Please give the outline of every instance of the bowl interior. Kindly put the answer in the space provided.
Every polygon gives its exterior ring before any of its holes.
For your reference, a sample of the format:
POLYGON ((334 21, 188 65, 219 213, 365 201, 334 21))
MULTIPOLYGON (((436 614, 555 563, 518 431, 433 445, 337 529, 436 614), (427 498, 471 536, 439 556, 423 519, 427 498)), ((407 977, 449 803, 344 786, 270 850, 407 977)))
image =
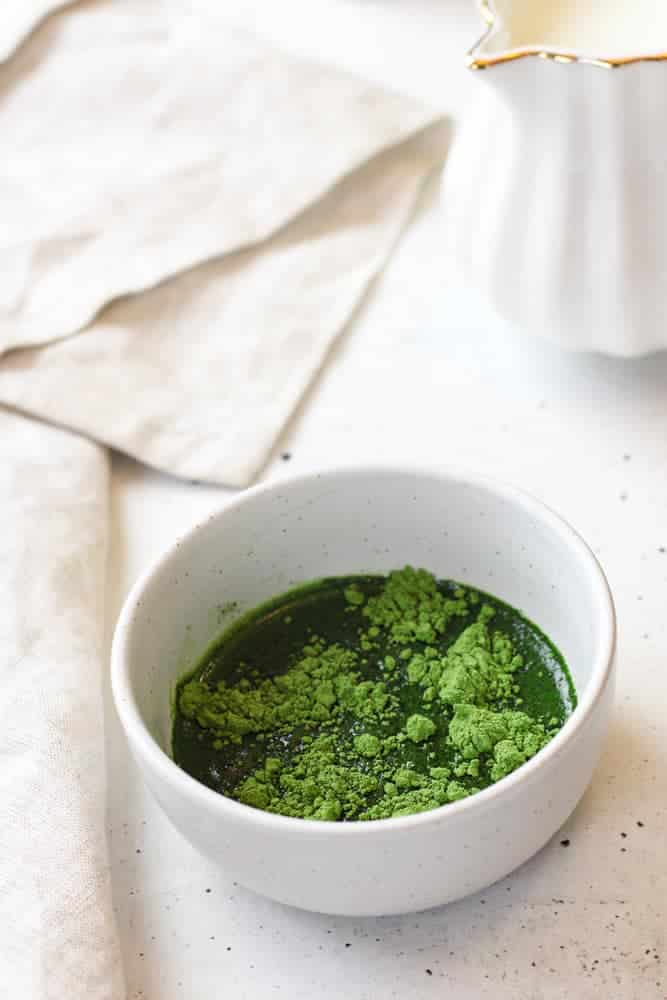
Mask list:
POLYGON ((409 563, 486 590, 525 612, 554 640, 568 662, 580 700, 608 657, 613 623, 605 581, 590 551, 565 524, 538 503, 516 492, 452 474, 440 476, 388 470, 347 470, 298 479, 247 493, 194 530, 141 579, 129 597, 119 625, 117 643, 133 701, 142 719, 160 746, 170 754, 171 696, 175 682, 222 629, 244 611, 298 583, 324 576, 362 572, 385 572, 409 563))

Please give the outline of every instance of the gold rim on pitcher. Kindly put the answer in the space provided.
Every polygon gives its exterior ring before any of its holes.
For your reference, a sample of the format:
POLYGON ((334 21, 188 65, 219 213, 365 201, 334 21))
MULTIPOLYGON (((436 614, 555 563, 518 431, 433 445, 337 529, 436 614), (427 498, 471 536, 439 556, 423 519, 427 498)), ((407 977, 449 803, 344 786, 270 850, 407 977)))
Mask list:
POLYGON ((623 57, 601 58, 581 55, 558 50, 551 50, 538 47, 524 47, 499 53, 495 55, 483 56, 478 55, 478 51, 488 39, 496 27, 497 15, 492 5, 492 0, 479 0, 479 10, 486 24, 486 30, 467 54, 467 64, 470 69, 479 70, 529 57, 535 57, 563 64, 577 63, 597 66, 606 69, 611 69, 642 62, 658 62, 667 60, 667 52, 653 54, 623 57))

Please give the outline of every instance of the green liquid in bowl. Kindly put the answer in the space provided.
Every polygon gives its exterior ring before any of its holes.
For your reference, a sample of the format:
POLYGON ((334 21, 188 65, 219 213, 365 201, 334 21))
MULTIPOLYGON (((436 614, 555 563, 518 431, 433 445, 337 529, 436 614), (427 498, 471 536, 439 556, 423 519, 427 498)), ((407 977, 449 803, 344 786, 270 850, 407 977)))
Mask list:
POLYGON ((540 750, 558 731, 576 704, 575 688, 562 656, 541 630, 518 611, 485 592, 408 567, 385 576, 353 576, 320 580, 294 589, 250 612, 225 631, 177 687, 173 728, 173 757, 179 766, 213 790, 256 808, 299 818, 338 821, 381 819, 429 810, 472 795, 515 770, 540 750))

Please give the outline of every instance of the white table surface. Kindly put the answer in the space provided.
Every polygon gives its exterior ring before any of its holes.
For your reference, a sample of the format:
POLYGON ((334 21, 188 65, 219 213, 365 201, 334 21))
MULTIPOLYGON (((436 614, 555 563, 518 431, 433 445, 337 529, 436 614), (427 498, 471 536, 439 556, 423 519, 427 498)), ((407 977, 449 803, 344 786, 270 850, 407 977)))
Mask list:
MULTIPOLYGON (((441 237, 438 184, 432 184, 413 226, 280 442, 264 478, 368 458, 445 465, 450 461, 475 465, 527 488, 564 514, 587 538, 607 569, 620 616, 620 673, 614 722, 591 789, 564 828, 540 854, 502 883, 457 904, 413 916, 356 920, 307 914, 255 897, 203 859, 173 830, 144 791, 109 706, 109 826, 115 899, 130 999, 227 998, 235 1000, 337 998, 379 1000, 393 997, 516 1000, 588 999, 648 1000, 667 997, 667 816, 667 355, 630 363, 597 357, 566 355, 535 337, 510 330, 469 293, 449 287, 439 256, 441 237)), ((236 19, 256 20, 266 34, 299 51, 322 57, 440 105, 457 121, 479 78, 463 69, 462 53, 480 30, 468 0, 284 0, 277 4, 247 0, 236 19)), ((227 491, 171 481, 120 457, 114 460, 112 549, 109 595, 109 632, 126 592, 140 570, 179 533, 226 499, 227 491)))

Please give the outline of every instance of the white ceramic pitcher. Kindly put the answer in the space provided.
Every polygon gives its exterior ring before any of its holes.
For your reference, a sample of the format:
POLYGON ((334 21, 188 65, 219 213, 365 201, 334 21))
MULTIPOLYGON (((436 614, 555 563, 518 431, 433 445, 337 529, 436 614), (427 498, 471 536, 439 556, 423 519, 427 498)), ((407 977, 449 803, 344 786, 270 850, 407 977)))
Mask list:
POLYGON ((480 93, 455 142, 445 177, 446 237, 452 264, 468 286, 477 287, 505 318, 535 334, 543 334, 570 348, 629 356, 667 347, 667 3, 656 0, 509 0, 483 0, 482 11, 489 27, 468 57, 471 68, 478 71, 480 93))

